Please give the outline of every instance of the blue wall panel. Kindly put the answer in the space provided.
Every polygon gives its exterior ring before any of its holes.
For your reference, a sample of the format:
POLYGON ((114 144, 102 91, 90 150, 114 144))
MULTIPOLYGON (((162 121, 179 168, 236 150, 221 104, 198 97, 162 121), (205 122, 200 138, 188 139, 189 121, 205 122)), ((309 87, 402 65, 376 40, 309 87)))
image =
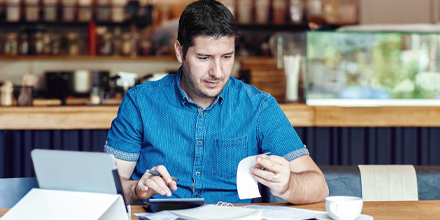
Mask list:
MULTIPOLYGON (((440 165, 440 128, 425 127, 421 128, 415 127, 299 127, 295 129, 302 140, 309 150, 311 156, 318 165, 346 165, 369 164, 402 164, 425 165, 440 165)), ((108 130, 1 130, 0 135, 0 178, 7 177, 29 177, 34 175, 30 152, 34 149, 53 149, 83 151, 102 152, 108 130)))

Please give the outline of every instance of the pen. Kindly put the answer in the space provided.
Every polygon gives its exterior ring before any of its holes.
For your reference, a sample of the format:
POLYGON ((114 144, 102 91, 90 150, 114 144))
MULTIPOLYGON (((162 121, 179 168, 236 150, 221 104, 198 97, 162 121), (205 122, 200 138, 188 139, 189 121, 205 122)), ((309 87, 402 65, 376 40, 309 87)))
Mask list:
MULTIPOLYGON (((155 176, 157 176, 162 177, 158 171, 152 170, 148 170, 145 172, 147 172, 155 176)), ((173 181, 177 182, 178 180, 179 179, 175 177, 171 177, 173 181)))

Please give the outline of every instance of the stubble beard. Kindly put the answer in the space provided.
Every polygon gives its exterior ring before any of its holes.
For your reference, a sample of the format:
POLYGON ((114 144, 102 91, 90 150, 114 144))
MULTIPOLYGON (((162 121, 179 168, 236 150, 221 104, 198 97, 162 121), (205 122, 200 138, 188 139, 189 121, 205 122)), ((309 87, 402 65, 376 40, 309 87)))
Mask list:
MULTIPOLYGON (((222 87, 216 94, 212 95, 208 94, 204 92, 199 88, 196 87, 194 82, 192 81, 191 77, 189 77, 187 73, 188 73, 191 71, 183 66, 183 72, 182 74, 183 80, 186 86, 192 93, 201 98, 214 98, 218 96, 221 91, 222 91, 226 84, 225 83, 222 87)), ((216 78, 209 77, 201 79, 203 81, 218 81, 223 82, 224 78, 216 78)))

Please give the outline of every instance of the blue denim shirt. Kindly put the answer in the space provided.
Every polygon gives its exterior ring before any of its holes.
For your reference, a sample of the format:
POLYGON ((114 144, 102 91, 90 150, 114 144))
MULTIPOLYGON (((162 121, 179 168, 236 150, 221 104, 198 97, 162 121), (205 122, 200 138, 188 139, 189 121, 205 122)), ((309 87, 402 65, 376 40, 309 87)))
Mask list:
MULTIPOLYGON (((160 165, 164 165, 172 176, 179 178, 177 191, 172 191, 172 198, 193 198, 200 197, 205 198, 207 204, 214 204, 220 201, 232 203, 249 203, 250 199, 240 200, 236 189, 236 175, 238 164, 243 158, 267 152, 273 155, 284 156, 289 162, 308 153, 301 141, 277 102, 272 96, 234 78, 230 77, 225 87, 210 106, 204 109, 187 96, 180 86, 179 74, 169 75, 158 81, 146 82, 129 90, 119 108, 117 116, 113 121, 108 134, 104 151, 113 154, 116 158, 137 163, 131 179, 140 179, 147 169, 160 165)), ((166 196, 156 195, 152 198, 162 198, 166 196)))

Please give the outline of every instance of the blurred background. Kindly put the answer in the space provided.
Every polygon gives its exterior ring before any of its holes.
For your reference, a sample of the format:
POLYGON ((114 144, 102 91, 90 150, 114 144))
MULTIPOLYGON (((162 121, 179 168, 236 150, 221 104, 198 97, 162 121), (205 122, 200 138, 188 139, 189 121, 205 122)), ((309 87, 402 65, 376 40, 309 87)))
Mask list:
MULTIPOLYGON (((440 128, 439 107, 440 91, 440 0, 221 0, 231 11, 235 17, 241 36, 236 46, 236 60, 231 75, 275 96, 317 164, 332 165, 409 163, 415 165, 439 165, 440 128), (391 106, 409 106, 409 108, 382 108, 327 108, 326 106, 360 107, 358 106, 391 106)), ((127 90, 143 82, 159 79, 168 74, 175 74, 180 66, 176 59, 173 45, 176 39, 179 15, 192 0, 0 0, 0 177, 13 177, 32 176, 33 172, 29 151, 36 148, 94 151, 102 151, 108 129, 127 90)))

